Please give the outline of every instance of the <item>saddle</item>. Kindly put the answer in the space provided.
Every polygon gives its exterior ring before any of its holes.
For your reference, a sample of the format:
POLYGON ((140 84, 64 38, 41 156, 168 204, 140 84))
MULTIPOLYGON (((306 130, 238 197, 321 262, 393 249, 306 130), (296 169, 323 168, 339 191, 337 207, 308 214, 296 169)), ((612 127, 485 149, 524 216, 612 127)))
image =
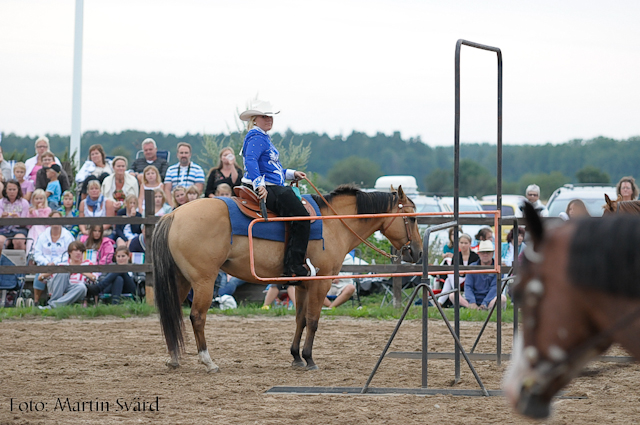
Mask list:
MULTIPOLYGON (((255 192, 249 188, 241 185, 233 188, 235 196, 232 198, 236 203, 243 214, 252 219, 264 219, 260 207, 260 200, 255 192)), ((300 200, 311 217, 316 217, 317 215, 314 209, 305 199, 300 200)), ((274 212, 267 209, 267 218, 273 218, 279 216, 274 212)), ((316 220, 310 220, 311 224, 316 220)))

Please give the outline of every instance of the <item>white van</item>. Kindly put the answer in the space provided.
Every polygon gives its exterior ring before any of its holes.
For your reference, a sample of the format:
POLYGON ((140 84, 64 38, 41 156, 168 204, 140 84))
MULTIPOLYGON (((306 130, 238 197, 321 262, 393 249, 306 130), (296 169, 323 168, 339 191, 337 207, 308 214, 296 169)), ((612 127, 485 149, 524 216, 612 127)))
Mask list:
POLYGON ((391 191, 391 185, 395 190, 401 185, 405 193, 410 196, 418 194, 418 187, 416 179, 414 176, 406 175, 392 175, 388 176, 384 176, 380 177, 376 180, 374 188, 376 191, 387 192, 391 191))

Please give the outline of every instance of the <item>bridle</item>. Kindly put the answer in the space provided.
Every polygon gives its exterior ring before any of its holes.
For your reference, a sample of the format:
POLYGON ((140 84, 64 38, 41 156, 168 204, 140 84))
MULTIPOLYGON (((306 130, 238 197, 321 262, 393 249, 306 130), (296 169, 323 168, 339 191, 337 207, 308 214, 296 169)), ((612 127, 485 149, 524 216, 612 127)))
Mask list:
MULTIPOLYGON (((539 361, 538 349, 533 344, 524 348, 524 354, 538 379, 525 379, 522 384, 522 389, 526 389, 529 394, 539 396, 543 394, 554 380, 562 376, 571 370, 571 365, 582 365, 600 352, 600 347, 604 344, 608 344, 611 337, 617 332, 631 325, 636 319, 640 318, 640 307, 633 310, 618 320, 611 326, 591 337, 567 354, 556 346, 555 359, 539 361)), ((535 336, 539 306, 544 292, 544 285, 537 272, 533 279, 526 282, 524 304, 533 309, 533 314, 523 325, 535 336)), ((524 252, 526 259, 533 264, 538 264, 542 262, 545 256, 536 252, 528 245, 524 252)))
MULTIPOLYGON (((403 214, 402 218, 404 222, 407 238, 407 242, 401 247, 400 252, 400 256, 404 255, 405 251, 408 251, 409 255, 412 255, 411 242, 412 244, 412 234, 408 216, 404 215, 403 214)), ((396 216, 388 223, 386 227, 380 229, 381 233, 386 236, 386 232, 393 223, 397 217, 396 216)), ((405 213, 403 204, 399 202, 397 206, 396 213, 405 213)), ((415 209, 415 205, 411 206, 415 209)))

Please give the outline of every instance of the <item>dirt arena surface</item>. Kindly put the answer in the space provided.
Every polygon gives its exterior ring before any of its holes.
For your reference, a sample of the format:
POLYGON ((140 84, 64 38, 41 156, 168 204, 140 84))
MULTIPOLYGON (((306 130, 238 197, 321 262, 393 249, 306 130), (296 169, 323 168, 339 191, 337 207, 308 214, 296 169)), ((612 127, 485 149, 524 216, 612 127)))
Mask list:
MULTIPOLYGON (((210 354, 222 371, 216 374, 207 374, 198 360, 192 333, 188 327, 187 350, 180 369, 171 371, 164 364, 167 354, 157 318, 62 320, 6 320, 0 323, 0 350, 3 366, 0 375, 0 423, 74 424, 78 423, 229 424, 412 424, 533 423, 514 414, 502 398, 397 395, 393 396, 341 396, 269 395, 264 392, 274 386, 363 386, 396 322, 342 318, 321 320, 314 353, 320 371, 306 372, 291 369, 289 347, 294 328, 293 318, 242 318, 210 315, 206 324, 210 354), (144 404, 147 411, 133 411, 144 404), (83 405, 84 411, 69 411, 83 405)), ((632 423, 640 421, 639 367, 634 364, 595 363, 568 390, 567 395, 588 397, 584 399, 564 399, 555 403, 554 416, 547 423, 632 423)), ((372 383, 373 387, 420 387, 419 360, 385 359, 372 383)), ((420 322, 411 320, 402 327, 390 351, 420 351, 420 322)), ((453 379, 453 360, 432 360, 430 366, 429 387, 449 388, 453 379)), ((430 321, 430 351, 453 351, 453 342, 442 321, 430 321)), ((488 361, 474 363, 488 389, 498 389, 504 367, 488 361)), ((480 327, 480 323, 462 323, 463 344, 470 348, 480 327)), ((495 352, 495 325, 490 325, 477 352, 495 352)), ((462 381, 455 388, 477 388, 473 375, 463 362, 462 381)), ((503 325, 504 351, 510 352, 511 325, 503 325)), ((611 354, 625 354, 618 349, 611 354)))

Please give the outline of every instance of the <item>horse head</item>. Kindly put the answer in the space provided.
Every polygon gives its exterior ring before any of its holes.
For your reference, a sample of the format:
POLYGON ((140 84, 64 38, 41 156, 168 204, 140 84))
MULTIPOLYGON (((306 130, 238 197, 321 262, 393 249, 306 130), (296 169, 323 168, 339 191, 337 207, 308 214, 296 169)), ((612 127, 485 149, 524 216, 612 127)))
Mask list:
POLYGON ((618 208, 618 203, 623 200, 622 199, 622 195, 618 195, 618 197, 615 201, 610 199, 608 195, 606 194, 604 195, 606 204, 604 205, 603 206, 603 215, 607 215, 616 213, 618 208))
POLYGON ((505 376, 504 387, 507 398, 514 408, 522 414, 534 418, 546 418, 550 413, 550 403, 553 396, 576 376, 584 365, 595 354, 591 352, 578 354, 574 348, 582 345, 591 336, 585 312, 576 306, 579 302, 578 291, 570 282, 567 275, 568 247, 572 228, 572 224, 565 224, 551 232, 544 228, 541 220, 531 204, 526 203, 524 211, 530 238, 524 252, 524 259, 512 292, 521 309, 523 329, 518 341, 514 345, 514 352, 509 370, 505 376))
MULTIPOLYGON (((422 241, 416 217, 404 217, 390 217, 385 219, 381 227, 381 231, 384 235, 400 253, 403 261, 408 262, 415 263, 419 261, 422 255, 422 241)), ((397 192, 392 185, 391 190, 397 197, 397 201, 391 210, 387 212, 394 213, 412 213, 416 212, 415 204, 405 194, 401 186, 398 187, 397 192)))

